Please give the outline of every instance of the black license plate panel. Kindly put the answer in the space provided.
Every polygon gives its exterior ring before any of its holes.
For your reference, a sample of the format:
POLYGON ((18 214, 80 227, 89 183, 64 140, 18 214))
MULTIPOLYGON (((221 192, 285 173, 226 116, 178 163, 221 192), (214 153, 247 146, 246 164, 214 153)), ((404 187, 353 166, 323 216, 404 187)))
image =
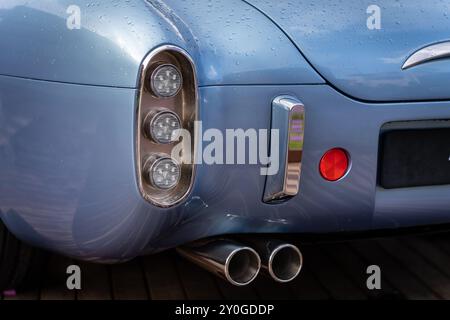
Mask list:
POLYGON ((385 132, 381 135, 380 154, 380 167, 379 182, 382 187, 387 189, 396 188, 438 185, 450 184, 450 128, 441 128, 437 129, 416 129, 394 130, 385 132))

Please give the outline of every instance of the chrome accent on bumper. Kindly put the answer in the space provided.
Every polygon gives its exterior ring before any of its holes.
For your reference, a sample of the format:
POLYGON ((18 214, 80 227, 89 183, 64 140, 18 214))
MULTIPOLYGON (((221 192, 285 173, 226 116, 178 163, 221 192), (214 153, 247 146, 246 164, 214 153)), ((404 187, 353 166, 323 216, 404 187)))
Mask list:
POLYGON ((301 170, 301 163, 303 151, 304 130, 305 110, 304 105, 297 98, 290 96, 279 96, 272 101, 272 121, 271 130, 275 129, 279 130, 280 142, 280 157, 279 161, 280 165, 278 173, 274 175, 268 175, 266 179, 265 189, 263 198, 264 202, 269 202, 283 199, 297 195, 299 191, 299 186, 301 170))
POLYGON ((450 41, 434 44, 425 47, 415 52, 410 56, 408 58, 404 63, 401 70, 404 70, 424 63, 439 59, 450 58, 450 41))

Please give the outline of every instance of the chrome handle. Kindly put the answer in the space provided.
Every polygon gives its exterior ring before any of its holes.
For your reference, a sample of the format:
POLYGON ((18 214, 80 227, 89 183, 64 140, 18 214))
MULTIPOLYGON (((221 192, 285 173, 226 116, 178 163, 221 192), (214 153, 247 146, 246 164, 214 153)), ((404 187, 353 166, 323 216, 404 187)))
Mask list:
POLYGON ((304 105, 296 98, 291 96, 279 96, 272 101, 272 129, 278 129, 280 138, 279 167, 278 173, 266 176, 266 182, 263 200, 266 202, 270 202, 283 199, 297 195, 299 191, 299 187, 301 170, 301 164, 303 152, 304 129, 305 111, 304 105))

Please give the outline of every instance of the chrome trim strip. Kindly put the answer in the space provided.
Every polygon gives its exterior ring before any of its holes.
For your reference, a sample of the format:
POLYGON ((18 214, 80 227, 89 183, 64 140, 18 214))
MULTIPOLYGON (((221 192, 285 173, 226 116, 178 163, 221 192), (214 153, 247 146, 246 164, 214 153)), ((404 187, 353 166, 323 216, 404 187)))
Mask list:
POLYGON ((413 53, 405 62, 402 67, 402 70, 404 70, 424 63, 439 59, 450 58, 450 41, 434 44, 425 47, 413 53))
POLYGON ((303 103, 296 98, 291 96, 279 96, 274 99, 272 103, 272 122, 271 129, 279 129, 280 143, 279 161, 280 165, 277 175, 267 175, 263 200, 266 202, 276 201, 297 195, 299 191, 299 187, 301 170, 301 165, 303 150, 304 131, 305 109, 303 103))

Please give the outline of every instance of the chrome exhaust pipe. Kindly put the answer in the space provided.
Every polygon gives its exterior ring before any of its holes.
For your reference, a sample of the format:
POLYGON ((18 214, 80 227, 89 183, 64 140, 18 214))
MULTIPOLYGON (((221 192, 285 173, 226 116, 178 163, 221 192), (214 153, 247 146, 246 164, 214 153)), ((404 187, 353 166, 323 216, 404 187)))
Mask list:
POLYGON ((257 252, 251 248, 230 240, 224 239, 215 239, 197 242, 189 246, 186 246, 176 249, 182 256, 201 267, 219 276, 228 281, 232 284, 238 286, 242 286, 247 285, 255 279, 259 272, 261 265, 261 260, 257 252))
POLYGON ((295 279, 299 274, 303 265, 303 257, 301 252, 296 245, 277 240, 269 240, 251 239, 247 242, 253 246, 260 256, 263 271, 274 279, 275 281, 283 283, 289 282, 295 279))

